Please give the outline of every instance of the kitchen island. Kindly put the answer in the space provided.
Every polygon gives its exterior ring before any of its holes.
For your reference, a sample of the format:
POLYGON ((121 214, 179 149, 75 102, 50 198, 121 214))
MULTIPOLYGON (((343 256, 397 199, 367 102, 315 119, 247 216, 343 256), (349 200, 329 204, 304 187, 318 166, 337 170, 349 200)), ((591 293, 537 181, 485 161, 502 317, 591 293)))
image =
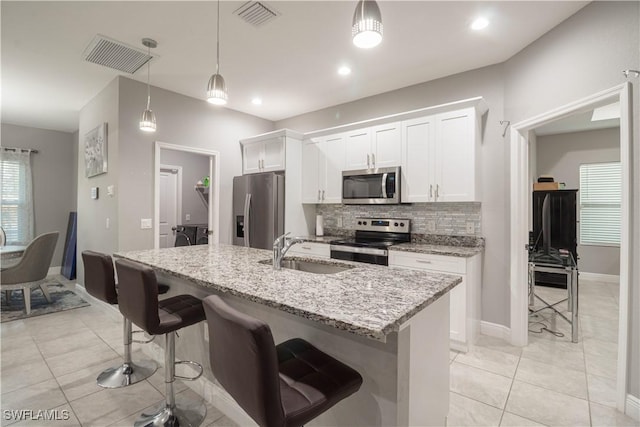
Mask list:
MULTIPOLYGON (((167 296, 189 293, 201 298, 213 293, 219 294, 235 308, 270 323, 276 343, 292 337, 301 337, 360 372, 365 380, 358 392, 313 421, 310 425, 443 425, 448 411, 449 367, 449 291, 461 281, 459 276, 336 261, 316 261, 347 267, 344 271, 332 274, 318 274, 286 269, 274 270, 270 263, 271 251, 225 245, 211 245, 150 250, 120 253, 115 256, 140 262, 154 268, 163 282, 170 284, 171 289, 167 296)), ((209 368, 205 324, 201 323, 185 330, 177 341, 177 352, 181 358, 198 361, 205 366, 205 380, 199 392, 209 401, 242 425, 246 425, 247 417, 215 382, 215 376, 209 368)))

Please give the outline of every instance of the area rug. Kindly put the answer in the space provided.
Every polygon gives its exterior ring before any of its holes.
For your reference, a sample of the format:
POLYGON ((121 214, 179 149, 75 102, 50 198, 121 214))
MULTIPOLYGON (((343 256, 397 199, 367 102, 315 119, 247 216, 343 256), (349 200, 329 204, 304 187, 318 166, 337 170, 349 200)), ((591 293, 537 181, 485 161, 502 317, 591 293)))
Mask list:
POLYGON ((71 290, 66 288, 60 284, 50 284, 48 287, 52 302, 48 303, 40 289, 35 289, 31 291, 31 312, 28 317, 25 312, 23 295, 21 290, 16 290, 11 292, 11 303, 7 304, 4 291, 1 292, 1 305, 0 322, 7 322, 20 319, 33 317, 83 307, 90 305, 71 290))

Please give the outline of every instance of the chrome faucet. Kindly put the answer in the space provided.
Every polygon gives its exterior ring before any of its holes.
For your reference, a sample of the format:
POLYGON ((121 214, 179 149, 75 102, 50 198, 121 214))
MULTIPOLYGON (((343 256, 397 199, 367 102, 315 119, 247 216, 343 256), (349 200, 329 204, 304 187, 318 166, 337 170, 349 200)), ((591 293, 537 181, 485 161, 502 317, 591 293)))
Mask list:
POLYGON ((286 233, 276 238, 273 244, 273 267, 276 271, 281 269, 282 260, 289 249, 295 244, 304 242, 306 240, 299 238, 295 237, 287 239, 286 237, 291 233, 286 233))

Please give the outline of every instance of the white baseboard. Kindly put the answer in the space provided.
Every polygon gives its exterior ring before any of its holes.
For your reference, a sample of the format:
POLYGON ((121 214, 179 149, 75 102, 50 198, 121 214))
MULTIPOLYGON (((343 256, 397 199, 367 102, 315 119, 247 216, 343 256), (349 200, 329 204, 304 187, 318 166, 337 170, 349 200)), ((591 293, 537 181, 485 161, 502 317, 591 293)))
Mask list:
POLYGON ((625 414, 637 421, 640 421, 640 399, 630 394, 627 394, 626 403, 625 407, 626 407, 625 414))
POLYGON ((580 271, 580 279, 584 280, 595 281, 618 284, 620 281, 620 275, 613 275, 596 273, 584 272, 580 271))
POLYGON ((56 275, 61 274, 61 266, 53 266, 55 267, 50 267, 48 271, 48 275, 56 275))
POLYGON ((485 321, 480 321, 480 330, 481 334, 502 339, 508 342, 511 342, 511 329, 506 326, 485 321))
POLYGON ((80 284, 76 283, 75 288, 76 293, 82 298, 88 302, 93 306, 98 308, 106 314, 107 314, 115 320, 122 320, 122 315, 116 305, 108 304, 94 297, 87 293, 86 289, 80 284))

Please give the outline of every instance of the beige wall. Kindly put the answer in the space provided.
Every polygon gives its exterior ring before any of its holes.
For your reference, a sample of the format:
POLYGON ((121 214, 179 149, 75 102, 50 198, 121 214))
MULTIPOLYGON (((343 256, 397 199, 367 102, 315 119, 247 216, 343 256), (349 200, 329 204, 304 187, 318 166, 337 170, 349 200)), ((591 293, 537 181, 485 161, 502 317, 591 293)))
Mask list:
MULTIPOLYGON (((619 128, 608 129, 543 136, 537 137, 537 176, 545 174, 552 175, 557 182, 565 182, 568 189, 579 189, 579 168, 581 164, 620 161, 620 137, 619 128)), ((620 259, 620 248, 608 246, 580 245, 578 232, 578 245, 577 252, 579 256, 578 266, 581 272, 585 272, 612 275, 619 275, 620 259)), ((579 220, 579 207, 577 217, 579 220)))

